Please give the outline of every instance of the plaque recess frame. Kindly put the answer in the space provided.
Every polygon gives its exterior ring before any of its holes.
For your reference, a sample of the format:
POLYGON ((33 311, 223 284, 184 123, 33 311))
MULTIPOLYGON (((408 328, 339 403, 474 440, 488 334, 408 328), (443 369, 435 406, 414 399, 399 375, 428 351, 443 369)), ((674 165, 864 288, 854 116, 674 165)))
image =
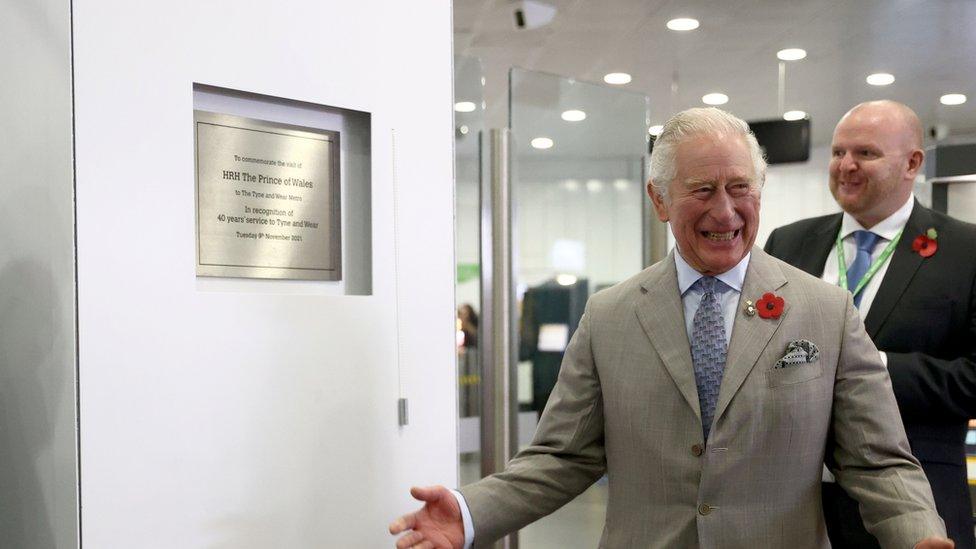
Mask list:
POLYGON ((194 110, 196 276, 333 281, 342 280, 340 132, 199 110, 194 110))

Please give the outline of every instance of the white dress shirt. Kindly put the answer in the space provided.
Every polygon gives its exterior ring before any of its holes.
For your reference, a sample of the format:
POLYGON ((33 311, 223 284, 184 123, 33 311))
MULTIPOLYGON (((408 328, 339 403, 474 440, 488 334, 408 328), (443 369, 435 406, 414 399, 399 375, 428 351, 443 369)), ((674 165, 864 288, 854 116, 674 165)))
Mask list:
POLYGON ((474 532, 473 521, 468 507, 464 498, 460 492, 456 490, 449 490, 456 499, 459 505, 461 510, 464 533, 464 542, 463 549, 470 549, 473 544, 474 532))
MULTIPOLYGON (((915 196, 909 196, 907 202, 900 208, 877 224, 869 229, 865 229, 851 214, 845 212, 840 225, 840 232, 844 248, 844 257, 847 261, 846 267, 850 267, 857 253, 857 246, 854 242, 854 231, 864 231, 869 230, 880 237, 871 254, 871 262, 878 258, 886 247, 905 226, 915 206, 915 196)), ((891 262, 891 256, 887 260, 862 289, 861 304, 858 308, 862 318, 867 316, 878 290, 891 262)), ((837 266, 837 246, 831 246, 821 279, 829 284, 837 285, 840 281, 837 266)), ((902 235, 902 238, 914 238, 916 235, 902 235)))
MULTIPOLYGON (((844 211, 840 232, 844 249, 844 254, 848 269, 854 260, 857 250, 853 233, 858 230, 868 230, 880 236, 871 255, 872 263, 878 258, 885 248, 905 226, 914 206, 914 197, 910 196, 904 205, 888 217, 869 229, 866 229, 849 214, 844 211)), ((890 258, 883 264, 865 286, 862 291, 859 312, 862 319, 866 317, 881 284, 890 262, 890 258)), ((835 244, 828 255, 821 279, 833 285, 839 285, 838 259, 835 244)), ((902 238, 913 238, 917 235, 903 235, 902 238)))
MULTIPOLYGON (((737 265, 728 271, 715 276, 724 285, 717 285, 716 290, 723 313, 726 345, 730 342, 734 320, 745 275, 751 255, 749 252, 737 265)), ((694 317, 703 295, 703 291, 695 284, 703 275, 691 267, 677 251, 674 255, 676 264, 678 284, 684 310, 684 318, 689 342, 691 341, 694 317)))
MULTIPOLYGON (((716 290, 723 313, 726 344, 730 341, 735 317, 751 252, 747 254, 734 268, 715 276, 725 285, 717 285, 716 290)), ((692 334, 694 317, 704 292, 694 284, 703 275, 694 269, 683 259, 679 251, 674 254, 679 289, 684 309, 684 318, 689 342, 692 334)), ((464 549, 468 549, 473 545, 474 527, 469 508, 460 492, 451 490, 459 505, 461 510, 465 538, 464 549)))

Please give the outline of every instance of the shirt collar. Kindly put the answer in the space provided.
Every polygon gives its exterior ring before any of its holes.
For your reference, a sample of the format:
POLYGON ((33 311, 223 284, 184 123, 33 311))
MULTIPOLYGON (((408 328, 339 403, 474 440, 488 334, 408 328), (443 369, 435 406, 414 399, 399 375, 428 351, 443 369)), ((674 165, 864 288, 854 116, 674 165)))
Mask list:
MULTIPOLYGON (((906 203, 892 214, 871 228, 870 231, 889 241, 893 240, 900 230, 904 228, 913 210, 915 200, 913 195, 910 195, 906 203)), ((867 230, 856 221, 852 215, 844 211, 842 219, 842 224, 840 233, 843 239, 851 235, 854 231, 861 230, 867 230)))
MULTIPOLYGON (((688 264, 676 248, 674 254, 680 295, 684 295, 693 284, 704 275, 697 271, 688 264)), ((751 251, 733 268, 714 277, 741 294, 744 279, 751 255, 751 251)))

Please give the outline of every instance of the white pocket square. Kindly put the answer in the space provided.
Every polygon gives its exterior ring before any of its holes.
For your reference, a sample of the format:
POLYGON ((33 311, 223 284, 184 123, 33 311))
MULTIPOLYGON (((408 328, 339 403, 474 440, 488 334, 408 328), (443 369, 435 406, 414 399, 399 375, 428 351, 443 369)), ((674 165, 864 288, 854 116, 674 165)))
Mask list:
POLYGON ((803 339, 799 339, 790 342, 787 347, 786 354, 780 359, 776 363, 773 368, 775 369, 788 368, 817 361, 820 353, 818 348, 813 342, 803 339))

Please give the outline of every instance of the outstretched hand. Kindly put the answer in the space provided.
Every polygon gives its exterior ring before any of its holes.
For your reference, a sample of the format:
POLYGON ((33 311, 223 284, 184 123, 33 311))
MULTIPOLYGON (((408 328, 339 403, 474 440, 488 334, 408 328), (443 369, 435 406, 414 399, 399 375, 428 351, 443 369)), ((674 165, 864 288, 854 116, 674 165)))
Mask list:
POLYGON ((414 487, 409 491, 415 499, 424 502, 424 506, 418 511, 404 515, 390 524, 389 530, 392 535, 408 532, 397 540, 396 548, 405 549, 416 547, 424 549, 460 549, 464 543, 464 530, 460 508, 454 496, 442 485, 422 488, 414 487))

